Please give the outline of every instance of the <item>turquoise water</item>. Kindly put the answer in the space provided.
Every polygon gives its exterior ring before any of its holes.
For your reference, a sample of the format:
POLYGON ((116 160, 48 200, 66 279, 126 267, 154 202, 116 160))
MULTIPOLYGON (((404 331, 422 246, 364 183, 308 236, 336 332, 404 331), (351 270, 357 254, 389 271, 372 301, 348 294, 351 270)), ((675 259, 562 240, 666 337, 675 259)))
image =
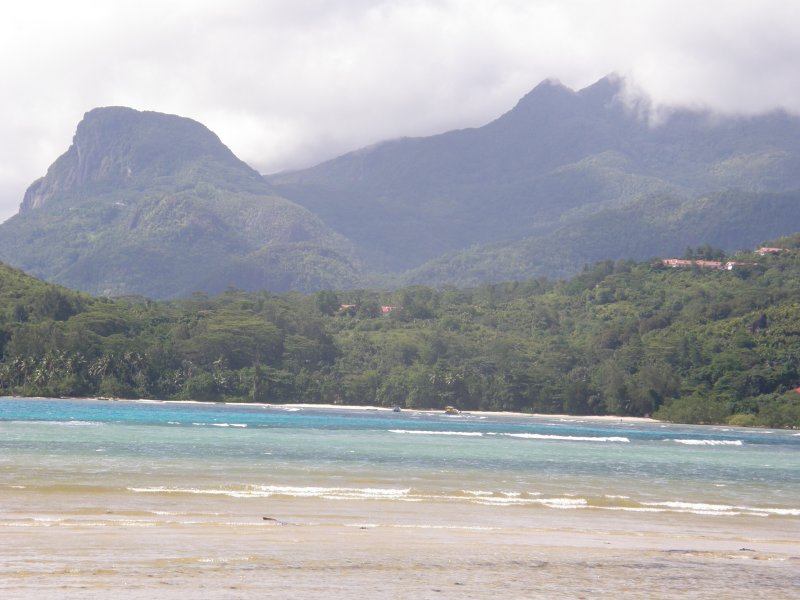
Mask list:
POLYGON ((786 519, 794 528, 800 520, 800 433, 789 431, 542 418, 469 415, 451 416, 431 413, 207 404, 2 398, 0 402, 0 489, 50 490, 64 495, 121 492, 143 498, 195 495, 243 498, 318 498, 328 500, 376 500, 530 507, 541 509, 570 509, 712 515, 729 518, 752 516, 786 519))
POLYGON ((128 599, 241 598, 473 598, 794 598, 800 581, 800 436, 797 432, 553 418, 313 408, 215 404, 0 398, 0 569, 0 598, 124 598, 128 599))

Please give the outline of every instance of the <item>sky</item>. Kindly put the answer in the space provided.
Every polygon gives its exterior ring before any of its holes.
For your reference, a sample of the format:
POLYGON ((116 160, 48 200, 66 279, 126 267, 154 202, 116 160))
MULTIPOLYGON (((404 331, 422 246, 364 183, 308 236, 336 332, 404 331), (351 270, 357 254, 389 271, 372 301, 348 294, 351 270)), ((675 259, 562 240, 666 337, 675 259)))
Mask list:
POLYGON ((800 115, 800 0, 337 0, 13 0, 5 4, 0 29, 0 222, 15 214, 27 188, 67 148, 84 113, 98 106, 118 105, 191 117, 212 129, 237 156, 263 173, 306 167, 381 140, 483 125, 505 112, 543 79, 556 79, 577 90, 613 72, 625 78, 631 94, 645 96, 656 110, 689 106, 739 115, 782 109, 800 115))

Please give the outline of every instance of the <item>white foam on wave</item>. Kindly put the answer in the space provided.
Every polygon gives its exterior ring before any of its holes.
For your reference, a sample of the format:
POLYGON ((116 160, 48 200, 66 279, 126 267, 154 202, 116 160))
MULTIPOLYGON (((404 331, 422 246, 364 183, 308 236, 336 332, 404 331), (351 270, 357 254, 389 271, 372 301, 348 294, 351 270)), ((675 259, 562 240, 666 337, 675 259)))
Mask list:
POLYGON ((35 420, 10 420, 8 421, 3 421, 3 423, 11 425, 34 425, 57 426, 65 426, 69 427, 80 426, 91 426, 95 427, 105 424, 100 421, 75 420, 63 421, 35 420))
POLYGON ((391 433, 407 434, 428 435, 460 436, 476 437, 482 437, 484 433, 478 432, 469 432, 447 431, 419 430, 411 430, 393 429, 388 431, 391 433))
POLYGON ((211 426, 218 427, 226 427, 247 428, 247 424, 231 423, 215 423, 211 426))
MULTIPOLYGON (((757 507, 682 501, 642 502, 633 502, 629 505, 612 503, 598 505, 580 496, 542 497, 538 492, 494 492, 479 490, 463 490, 459 493, 445 493, 407 488, 363 488, 308 486, 252 486, 236 489, 201 488, 156 486, 152 487, 128 487, 129 491, 141 493, 212 495, 240 498, 265 498, 277 496, 350 501, 383 500, 409 502, 465 502, 478 505, 504 507, 523 506, 538 506, 562 510, 577 509, 595 509, 626 512, 679 513, 712 516, 757 516, 800 517, 800 508, 757 507)), ((608 499, 630 500, 626 496, 604 495, 608 499)))
POLYGON ((782 516, 800 516, 800 509, 741 506, 726 505, 720 504, 696 503, 677 501, 669 501, 665 502, 647 502, 642 504, 646 506, 658 507, 678 512, 682 512, 705 515, 719 515, 734 516, 742 514, 757 516, 767 516, 771 515, 782 516))
POLYGON ((579 498, 534 498, 512 497, 487 497, 475 499, 474 503, 487 506, 529 506, 533 505, 559 509, 576 509, 588 507, 588 503, 585 499, 579 498))
POLYGON ((338 488, 316 487, 270 486, 261 486, 261 491, 271 495, 285 495, 297 497, 319 497, 327 499, 408 499, 411 492, 410 488, 338 488))
POLYGON ((152 487, 128 487, 129 491, 140 493, 219 495, 241 498, 250 498, 280 496, 332 499, 340 500, 351 499, 357 500, 364 499, 406 499, 409 495, 411 489, 381 488, 346 488, 282 486, 256 486, 240 489, 196 488, 174 488, 163 486, 156 486, 152 487))
POLYGON ((602 506, 598 507, 594 506, 591 508, 596 508, 609 511, 630 512, 655 513, 659 513, 668 512, 668 509, 663 508, 649 507, 641 507, 619 506, 602 506))
POLYGON ((466 502, 485 505, 502 506, 537 504, 557 508, 571 508, 580 507, 586 504, 586 500, 573 498, 534 498, 538 493, 524 494, 517 492, 504 492, 464 491, 460 494, 453 494, 429 492, 407 488, 358 488, 309 486, 305 487, 293 486, 253 486, 241 489, 172 488, 164 486, 154 487, 130 487, 129 491, 144 493, 215 495, 242 498, 264 498, 276 496, 285 496, 297 498, 317 498, 327 500, 387 500, 409 502, 466 502))
POLYGON ((764 509, 760 508, 755 509, 756 510, 770 514, 778 515, 783 516, 800 516, 800 509, 790 509, 768 508, 764 509))
POLYGON ((733 511, 735 507, 727 505, 700 503, 695 503, 680 501, 667 501, 665 502, 644 502, 643 505, 648 506, 661 507, 683 511, 699 512, 706 513, 721 513, 733 511))
MULTIPOLYGON (((481 497, 479 498, 489 497, 518 498, 522 496, 523 492, 513 491, 502 491, 498 492, 483 490, 462 490, 462 493, 468 497, 481 497)), ((542 494, 539 492, 524 492, 528 496, 538 496, 542 494)))
POLYGON ((743 444, 742 440, 721 440, 699 439, 672 439, 671 441, 687 445, 724 446, 742 446, 743 444))
POLYGON ((525 439, 549 440, 568 441, 610 442, 625 443, 630 442, 629 438, 618 436, 610 436, 606 437, 596 436, 570 436, 546 434, 512 433, 505 433, 504 436, 525 439))
POLYGON ((532 502, 542 504, 551 508, 567 509, 574 508, 580 508, 588 506, 587 500, 582 498, 565 498, 556 498, 532 499, 532 502))

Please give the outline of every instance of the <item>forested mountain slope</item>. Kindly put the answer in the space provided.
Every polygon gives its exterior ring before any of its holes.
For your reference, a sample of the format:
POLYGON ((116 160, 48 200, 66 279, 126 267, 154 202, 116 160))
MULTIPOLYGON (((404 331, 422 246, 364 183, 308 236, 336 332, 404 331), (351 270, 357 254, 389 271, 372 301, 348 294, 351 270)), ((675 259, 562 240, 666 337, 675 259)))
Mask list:
POLYGON ((800 235, 770 242, 779 252, 762 256, 753 252, 723 258, 720 251, 707 246, 692 250, 692 256, 738 263, 727 269, 700 263, 671 269, 660 262, 602 261, 566 282, 541 279, 464 289, 415 286, 393 291, 320 292, 312 295, 251 293, 231 289, 214 298, 199 293, 188 299, 157 303, 143 298, 96 299, 38 281, 7 267, 0 267, 0 388, 6 393, 55 396, 105 396, 274 402, 319 402, 414 407, 507 410, 550 413, 644 415, 683 422, 800 427, 800 362, 800 235))
POLYGON ((669 256, 682 255, 687 247, 697 245, 697 239, 719 248, 751 248, 772 235, 788 235, 796 230, 800 221, 800 191, 764 193, 728 190, 711 193, 690 201, 668 195, 650 196, 574 218, 551 233, 517 240, 476 246, 435 259, 404 274, 401 280, 406 284, 415 283, 438 285, 474 286, 484 282, 518 280, 539 276, 568 277, 575 274, 578 265, 589 265, 606 258, 669 256))
POLYGON ((673 110, 656 123, 647 122, 640 107, 626 104, 624 83, 612 75, 579 92, 547 80, 526 95, 514 108, 486 126, 422 138, 393 140, 354 152, 309 169, 264 178, 232 154, 210 130, 187 118, 115 107, 90 110, 78 127, 73 144, 25 194, 19 213, 0 226, 0 259, 44 279, 103 296, 139 294, 154 298, 186 297, 196 290, 214 294, 232 286, 246 290, 305 291, 414 284, 463 286, 543 276, 568 278, 599 259, 638 259, 680 253, 687 246, 711 244, 732 252, 800 229, 800 118, 778 112, 756 117, 727 117, 689 110, 673 110))
POLYGON ((92 110, 80 123, 72 145, 26 193, 19 213, 0 226, 0 258, 44 279, 100 295, 144 294, 156 298, 187 295, 196 290, 219 292, 232 285, 248 289, 307 289, 352 285, 357 279, 358 267, 351 244, 302 207, 273 195, 258 173, 236 158, 213 133, 195 121, 171 115, 115 107, 92 110))
POLYGON ((675 110, 656 123, 649 122, 641 109, 623 102, 624 82, 612 75, 577 93, 553 81, 542 82, 505 115, 482 127, 449 132, 430 137, 392 140, 339 157, 310 169, 269 176, 277 192, 309 208, 359 247, 364 259, 377 271, 400 272, 434 261, 406 279, 434 284, 497 281, 505 278, 573 274, 586 262, 607 258, 641 258, 674 251, 676 244, 722 244, 728 251, 749 247, 757 240, 789 233, 800 227, 800 207, 770 195, 789 193, 793 199, 800 189, 800 118, 778 112, 756 117, 727 117, 689 110, 675 110), (725 226, 756 215, 761 223, 753 231, 725 226), (591 244, 571 232, 592 230, 591 244), (729 205, 718 200, 727 196, 737 198, 729 205), (682 232, 677 241, 670 235, 675 228, 682 232), (780 206, 770 222, 770 212, 780 206))

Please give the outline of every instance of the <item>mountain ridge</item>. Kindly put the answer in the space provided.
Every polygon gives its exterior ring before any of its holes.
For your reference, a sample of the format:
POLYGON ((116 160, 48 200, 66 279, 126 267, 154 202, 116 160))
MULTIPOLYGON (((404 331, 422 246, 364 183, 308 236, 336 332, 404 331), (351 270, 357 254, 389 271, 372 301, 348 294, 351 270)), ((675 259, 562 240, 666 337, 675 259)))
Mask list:
POLYGON ((96 108, 86 113, 78 126, 70 147, 49 167, 46 175, 33 183, 26 192, 20 207, 20 213, 41 207, 51 198, 61 192, 87 188, 92 189, 131 187, 142 183, 143 179, 177 175, 182 168, 197 167, 198 162, 202 165, 230 169, 239 175, 251 177, 254 185, 258 185, 259 173, 234 156, 215 134, 194 120, 179 116, 115 106, 96 108), (164 145, 160 141, 168 134, 174 143, 164 145))
POLYGON ((26 192, 18 214, 0 225, 0 259, 46 280, 102 295, 142 294, 158 298, 184 296, 200 289, 212 293, 234 286, 247 290, 301 291, 422 282, 430 285, 475 284, 507 278, 568 277, 596 259, 643 258, 676 252, 676 245, 719 244, 729 251, 749 247, 755 242, 800 230, 800 118, 778 111, 755 117, 719 117, 703 111, 675 109, 655 125, 627 100, 624 79, 612 74, 576 92, 555 80, 542 81, 506 112, 485 125, 427 136, 390 140, 357 150, 307 169, 263 176, 235 156, 213 132, 189 118, 121 107, 101 107, 85 113, 71 145, 26 192))
POLYGON ((357 282, 359 267, 351 244, 303 207, 274 195, 259 173, 237 158, 213 133, 198 122, 178 116, 119 107, 107 107, 88 111, 78 126, 72 144, 26 192, 19 213, 0 226, 0 258, 41 278, 96 294, 111 295, 140 294, 158 298, 188 295, 204 286, 208 292, 219 292, 232 285, 251 290, 267 285, 278 291, 332 286, 357 282))
MULTIPOLYGON (((361 248, 372 268, 398 274, 450 253, 466 250, 477 244, 493 244, 549 235, 592 212, 668 193, 677 200, 701 202, 704 195, 737 188, 756 193, 776 193, 800 188, 800 119, 779 111, 758 117, 719 117, 706 112, 676 109, 657 124, 650 123, 636 107, 625 102, 624 80, 613 74, 577 92, 551 80, 543 81, 507 112, 482 127, 447 132, 426 138, 403 138, 344 155, 308 169, 266 177, 278 193, 310 209, 361 248)), ((428 283, 451 283, 458 276, 428 283)), ((572 273, 583 265, 572 264, 572 273)))

